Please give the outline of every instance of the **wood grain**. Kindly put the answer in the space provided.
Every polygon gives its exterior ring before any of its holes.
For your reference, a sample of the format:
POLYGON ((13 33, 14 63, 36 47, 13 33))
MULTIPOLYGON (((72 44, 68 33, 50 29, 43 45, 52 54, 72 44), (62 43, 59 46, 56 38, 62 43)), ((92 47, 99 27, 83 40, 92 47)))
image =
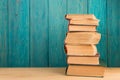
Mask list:
POLYGON ((101 39, 99 44, 97 45, 98 49, 99 52, 101 56, 100 55, 101 59, 102 59, 106 62, 104 63, 107 63, 107 53, 108 55, 107 50, 108 47, 107 42, 107 26, 108 28, 107 23, 106 17, 107 19, 107 14, 105 13, 107 13, 106 9, 107 11, 106 3, 107 5, 107 0, 94 0, 96 1, 92 0, 89 0, 88 3, 88 9, 89 7, 88 12, 90 14, 94 14, 97 18, 98 19, 100 20, 99 25, 97 28, 97 31, 101 33, 101 39))
POLYGON ((64 39, 65 39, 68 26, 67 24, 67 20, 65 20, 65 14, 95 14, 95 15, 99 20, 100 18, 100 24, 97 28, 97 29, 101 34, 101 38, 100 43, 96 46, 98 46, 98 50, 101 56, 101 58, 107 62, 109 66, 120 66, 118 62, 120 59, 119 43, 120 43, 119 39, 120 37, 120 26, 119 28, 120 22, 120 4, 119 0, 113 0, 115 1, 109 0, 58 0, 1 0, 0 3, 0 66, 3 67, 11 66, 12 67, 25 67, 32 66, 36 67, 41 66, 41 67, 46 66, 57 66, 57 67, 62 66, 66 66, 66 57, 64 53, 64 39))
POLYGON ((10 0, 8 1, 9 13, 8 11, 9 15, 9 49, 8 62, 10 67, 28 67, 29 65, 29 0, 10 0))
POLYGON ((67 27, 66 21, 64 15, 65 17, 66 11, 66 0, 49 0, 49 66, 51 67, 55 66, 56 67, 66 66, 66 57, 64 51, 64 41, 66 33, 67 27), (54 5, 53 3, 54 1, 54 5))
POLYGON ((114 36, 108 38, 109 43, 107 44, 109 45, 108 48, 108 62, 109 60, 108 65, 110 67, 116 67, 120 66, 120 62, 119 64, 120 58, 120 49, 117 48, 120 48, 120 42, 119 44, 120 38, 116 37, 112 37, 114 36))
POLYGON ((43 67, 48 66, 49 54, 48 50, 49 50, 48 42, 49 42, 48 34, 49 28, 48 23, 49 25, 48 20, 48 0, 31 0, 30 5, 30 10, 31 8, 30 13, 30 65, 33 67, 41 67, 39 66, 43 67))
POLYGON ((52 79, 59 80, 119 80, 120 78, 119 73, 120 75, 120 68, 106 68, 106 70, 103 78, 91 77, 84 77, 70 76, 66 76, 65 73, 65 68, 0 68, 0 80, 14 80, 12 79, 19 80, 54 80, 52 79))
POLYGON ((87 1, 89 0, 73 0, 75 1, 71 0, 68 0, 67 3, 67 14, 86 14, 87 12, 87 1))
POLYGON ((8 48, 6 47, 8 47, 7 42, 8 36, 7 38, 8 31, 7 33, 8 27, 8 17, 7 4, 8 6, 7 1, 9 0, 1 0, 0 3, 0 67, 6 67, 8 65, 7 62, 8 48))
POLYGON ((108 3, 107 7, 109 7, 107 10, 107 22, 109 27, 108 30, 108 66, 117 67, 115 66, 120 66, 120 63, 117 62, 120 60, 120 48, 119 50, 120 46, 120 26, 119 28, 120 24, 120 14, 119 16, 120 12, 120 8, 118 7, 120 7, 120 3, 119 0, 113 0, 115 1, 109 0, 106 2, 108 3))
POLYGON ((113 0, 115 1, 109 0, 107 2, 107 8, 108 6, 107 11, 107 18, 108 28, 109 26, 108 31, 108 35, 114 37, 112 36, 119 37, 120 37, 120 26, 119 28, 120 22, 120 17, 119 12, 120 14, 120 7, 119 9, 120 5, 120 1, 118 0, 113 0))

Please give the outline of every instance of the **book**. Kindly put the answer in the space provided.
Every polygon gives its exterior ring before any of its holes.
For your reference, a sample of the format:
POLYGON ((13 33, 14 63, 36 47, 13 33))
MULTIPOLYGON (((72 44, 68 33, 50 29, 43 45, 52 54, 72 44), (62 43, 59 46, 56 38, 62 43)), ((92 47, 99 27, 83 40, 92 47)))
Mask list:
POLYGON ((101 34, 97 32, 68 32, 66 37, 65 40, 65 44, 75 44, 73 45, 78 44, 76 45, 81 44, 98 44, 100 40, 101 36, 101 34))
POLYGON ((91 45, 93 44, 87 45, 67 45, 66 43, 65 47, 66 51, 65 49, 67 55, 80 56, 95 56, 97 54, 97 50, 96 45, 91 45))
POLYGON ((105 68, 104 66, 96 65, 92 66, 94 65, 69 65, 66 72, 67 75, 76 76, 85 76, 98 77, 103 77, 104 76, 105 68))
POLYGON ((79 64, 92 65, 99 65, 99 54, 94 55, 96 56, 68 56, 67 61, 68 64, 79 64))
POLYGON ((65 18, 69 20, 74 19, 72 20, 76 20, 87 19, 92 19, 92 20, 97 18, 92 14, 68 14, 64 16, 66 17, 65 18))
POLYGON ((97 20, 92 20, 86 19, 83 19, 79 20, 71 20, 70 19, 69 24, 82 25, 93 25, 98 26, 99 25, 99 21, 97 20))
POLYGON ((89 26, 85 25, 69 25, 68 27, 68 31, 96 31, 96 26, 92 25, 91 26, 87 25, 89 26))

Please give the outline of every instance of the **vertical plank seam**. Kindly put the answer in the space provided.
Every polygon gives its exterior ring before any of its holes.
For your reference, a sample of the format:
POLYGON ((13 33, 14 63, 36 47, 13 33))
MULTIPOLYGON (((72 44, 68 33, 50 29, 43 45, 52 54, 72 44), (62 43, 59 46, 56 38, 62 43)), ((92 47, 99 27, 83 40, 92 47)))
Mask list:
POLYGON ((87 0, 87 14, 89 14, 89 0, 87 0))
POLYGON ((105 39, 107 39, 106 46, 107 44, 107 49, 106 50, 107 54, 106 59, 107 57, 106 61, 107 59, 107 67, 109 67, 109 54, 108 51, 109 53, 108 49, 109 41, 108 37, 109 39, 108 34, 108 20, 109 22, 108 17, 108 0, 106 0, 106 24, 107 30, 106 28, 107 35, 106 33, 107 38, 105 39))
POLYGON ((9 59, 10 51, 9 40, 10 42, 9 35, 10 31, 9 30, 10 25, 9 18, 9 14, 10 16, 9 11, 9 0, 7 2, 7 4, 8 16, 8 25, 7 32, 8 30, 7 38, 8 36, 7 41, 8 49, 7 53, 8 51, 7 56, 7 67, 10 67, 9 59))
POLYGON ((7 0, 7 25, 8 23, 7 28, 8 26, 6 34, 7 36, 7 41, 6 39, 7 47, 7 52, 6 50, 7 57, 6 55, 7 59, 7 63, 6 67, 10 66, 8 65, 8 61, 9 57, 8 59, 9 51, 9 9, 8 4, 9 0, 7 0))
POLYGON ((47 9, 48 7, 48 12, 47 17, 48 15, 47 19, 48 25, 48 34, 47 32, 48 38, 48 47, 47 52, 48 50, 48 57, 47 55, 48 60, 47 58, 48 67, 50 67, 50 60, 48 59, 50 59, 49 46, 49 39, 50 37, 49 32, 50 28, 49 21, 49 10, 50 12, 49 7, 49 0, 47 0, 47 5, 48 3, 47 9))
POLYGON ((68 12, 68 0, 66 0, 66 15, 68 12))
POLYGON ((30 45, 31 41, 31 0, 29 0, 29 45, 28 43, 29 47, 29 67, 31 67, 31 43, 30 45))

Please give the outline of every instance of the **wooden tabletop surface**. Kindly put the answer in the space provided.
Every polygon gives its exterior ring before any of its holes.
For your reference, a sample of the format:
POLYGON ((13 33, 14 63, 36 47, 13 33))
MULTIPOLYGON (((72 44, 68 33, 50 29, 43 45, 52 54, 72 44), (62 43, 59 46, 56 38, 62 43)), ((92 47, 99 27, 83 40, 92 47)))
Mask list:
POLYGON ((105 74, 104 78, 88 77, 81 77, 71 76, 67 76, 63 73, 65 73, 65 68, 0 68, 0 80, 120 80, 120 68, 106 68, 105 74))

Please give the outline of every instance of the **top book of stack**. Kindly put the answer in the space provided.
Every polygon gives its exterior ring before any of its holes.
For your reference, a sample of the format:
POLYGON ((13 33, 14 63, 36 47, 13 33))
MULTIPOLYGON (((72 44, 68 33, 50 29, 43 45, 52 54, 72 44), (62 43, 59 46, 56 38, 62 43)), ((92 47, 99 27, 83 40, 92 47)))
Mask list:
POLYGON ((69 25, 84 25, 82 26, 87 25, 94 26, 92 25, 97 26, 99 25, 99 20, 97 19, 96 18, 94 15, 90 14, 68 14, 65 16, 68 21, 69 19, 69 25))

